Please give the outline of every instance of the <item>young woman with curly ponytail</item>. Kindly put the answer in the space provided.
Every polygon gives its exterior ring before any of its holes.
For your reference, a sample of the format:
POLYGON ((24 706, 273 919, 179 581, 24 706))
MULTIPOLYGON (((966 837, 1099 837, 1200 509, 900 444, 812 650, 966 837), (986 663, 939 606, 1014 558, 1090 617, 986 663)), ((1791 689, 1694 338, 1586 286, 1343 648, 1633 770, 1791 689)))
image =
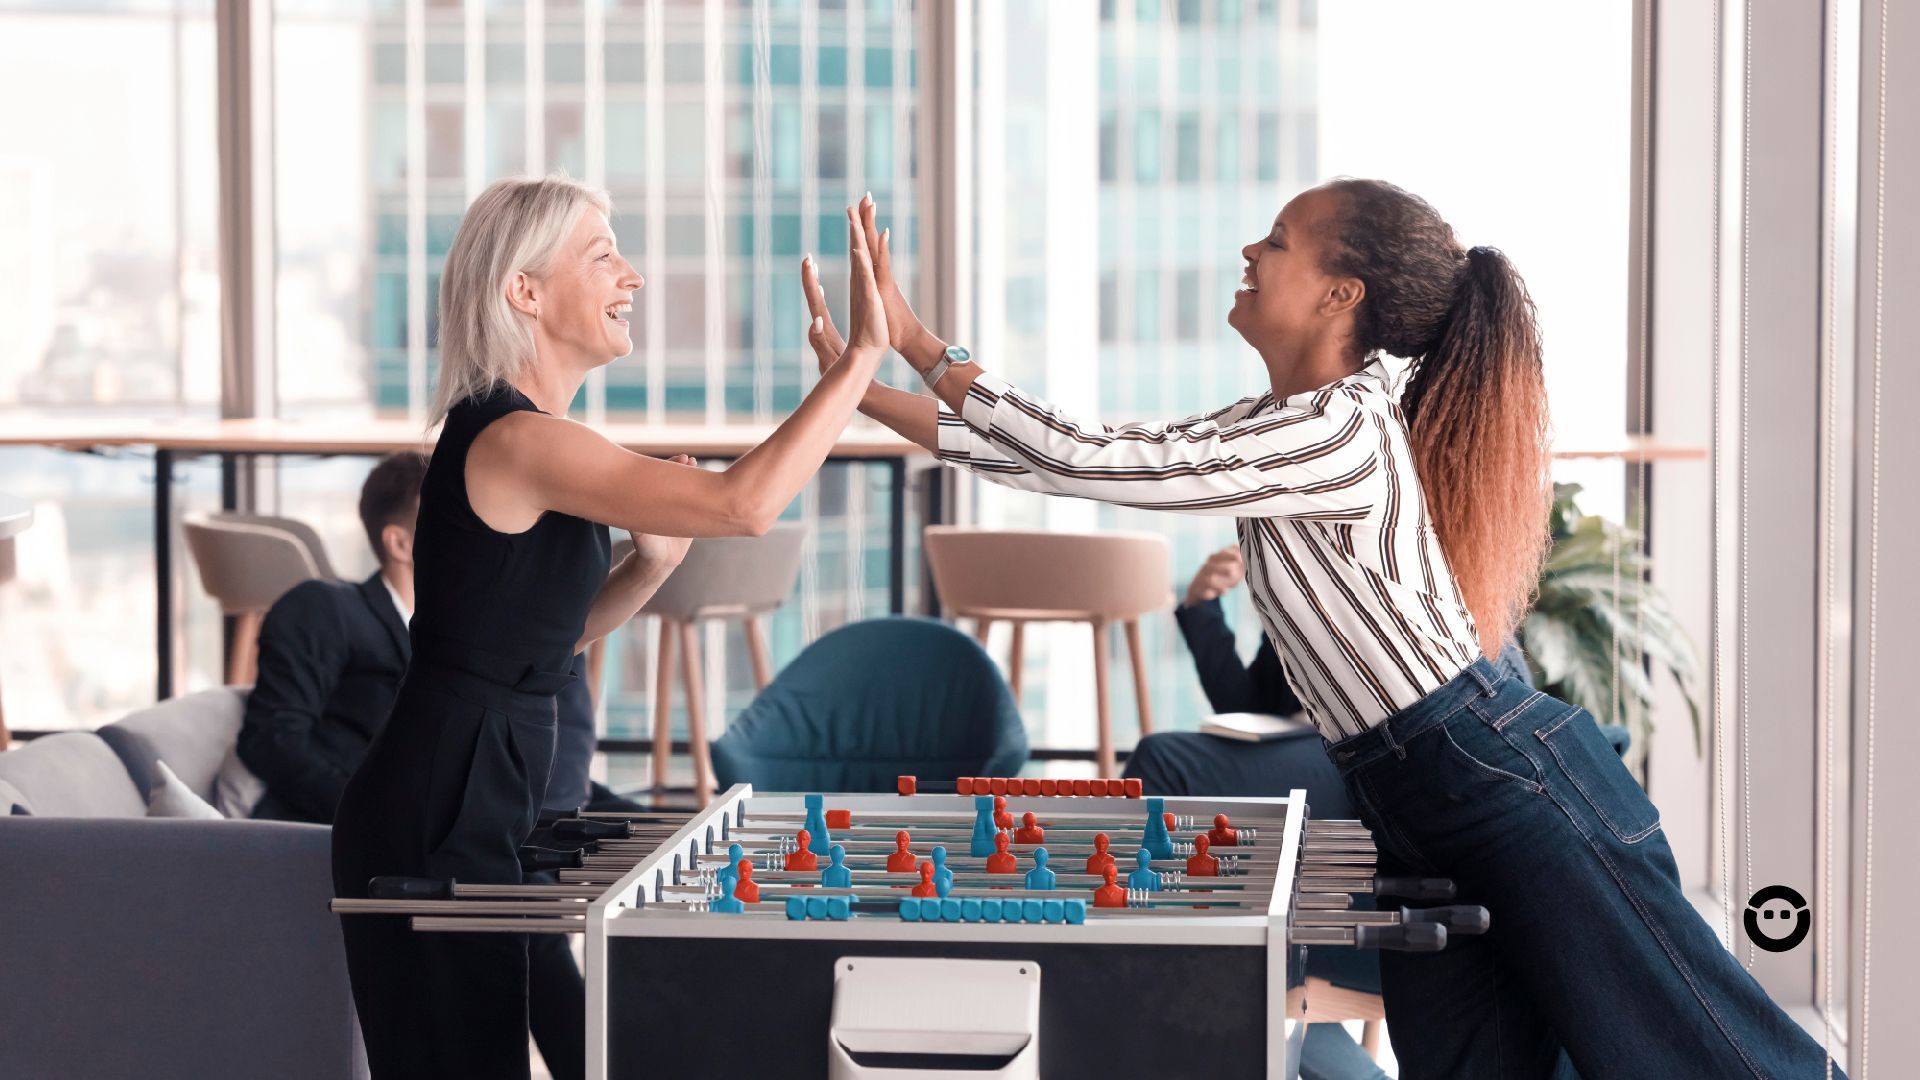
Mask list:
MULTIPOLYGON (((893 347, 932 385, 934 399, 872 384, 860 409, 953 464, 1009 487, 1146 508, 1236 517, 1248 584, 1264 628, 1379 848, 1379 872, 1453 878, 1462 901, 1492 912, 1491 933, 1454 940, 1442 954, 1381 956, 1388 1021, 1402 1078, 1564 1076, 1609 1077, 1823 1077, 1824 1054, 1739 965, 1685 898, 1656 810, 1584 710, 1533 690, 1491 660, 1526 613, 1546 546, 1550 498, 1548 412, 1534 307, 1514 266, 1495 248, 1464 248, 1430 204, 1384 181, 1339 179, 1293 198, 1264 237, 1242 248, 1246 274, 1227 321, 1261 356, 1271 388, 1213 412, 1172 423, 1109 427, 1082 423, 991 375, 922 326, 891 276, 885 235, 866 225, 893 347), (1381 356, 1411 361, 1402 380, 1381 356)), ((842 352, 812 267, 803 270, 823 367, 842 352)))

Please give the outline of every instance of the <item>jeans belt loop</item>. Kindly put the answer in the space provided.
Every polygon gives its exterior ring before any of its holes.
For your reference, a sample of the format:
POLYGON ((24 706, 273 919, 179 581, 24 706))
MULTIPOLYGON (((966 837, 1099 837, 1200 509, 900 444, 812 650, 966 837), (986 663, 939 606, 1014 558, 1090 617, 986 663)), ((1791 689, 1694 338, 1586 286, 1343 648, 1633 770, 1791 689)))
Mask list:
POLYGON ((1480 664, 1476 661, 1463 669, 1480 687, 1480 697, 1494 697, 1495 689, 1494 684, 1479 670, 1480 664))
POLYGON ((1399 760, 1405 760, 1407 756, 1406 750, 1394 736, 1390 720, 1383 720, 1379 725, 1384 740, 1399 760))

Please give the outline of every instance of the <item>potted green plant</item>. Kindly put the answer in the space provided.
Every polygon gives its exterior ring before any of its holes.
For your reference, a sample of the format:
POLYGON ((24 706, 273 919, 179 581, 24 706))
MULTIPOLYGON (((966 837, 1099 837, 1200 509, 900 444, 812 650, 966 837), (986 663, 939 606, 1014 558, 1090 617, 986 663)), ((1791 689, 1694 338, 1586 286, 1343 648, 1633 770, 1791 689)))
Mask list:
POLYGON ((1557 484, 1550 519, 1551 545, 1533 609, 1517 632, 1538 687, 1588 710, 1601 723, 1626 724, 1633 736, 1633 760, 1642 760, 1653 728, 1653 672, 1663 670, 1675 679, 1690 712, 1696 754, 1701 747, 1700 710, 1693 691, 1697 660, 1687 636, 1675 622, 1664 594, 1646 579, 1650 564, 1634 530, 1599 516, 1581 513, 1576 504, 1580 484, 1557 484))

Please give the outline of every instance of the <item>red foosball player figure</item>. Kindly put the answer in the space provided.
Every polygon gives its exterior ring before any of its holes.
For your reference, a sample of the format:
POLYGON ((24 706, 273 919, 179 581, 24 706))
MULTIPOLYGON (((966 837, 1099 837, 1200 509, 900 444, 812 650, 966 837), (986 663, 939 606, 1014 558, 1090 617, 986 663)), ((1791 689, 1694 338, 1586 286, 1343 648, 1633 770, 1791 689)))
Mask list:
POLYGON ((1206 834, 1211 845, 1218 847, 1230 847, 1237 846, 1238 833, 1231 825, 1229 817, 1225 814, 1216 814, 1213 820, 1213 828, 1206 834))
POLYGON ((786 856, 784 867, 785 871, 817 871, 817 858, 809 849, 811 835, 809 831, 802 829, 797 832, 796 837, 797 849, 786 856))
POLYGON ((903 830, 896 833, 896 851, 888 855, 886 866, 888 873, 912 873, 916 868, 916 856, 909 850, 910 834, 903 830))
POLYGON ((1211 843, 1207 834, 1199 834, 1194 837, 1194 853, 1186 862, 1186 874, 1190 877, 1219 877, 1219 860, 1207 853, 1211 843))
POLYGON ((1009 850, 1009 834, 1003 830, 995 834, 995 853, 986 859, 986 872, 990 874, 1014 874, 1018 872, 1017 860, 1009 850))
POLYGON ((1127 891, 1116 883, 1117 869, 1114 865, 1108 864, 1102 870, 1104 884, 1095 890, 1093 903, 1095 907, 1123 908, 1127 906, 1127 891))
POLYGON ((920 882, 911 889, 910 895, 917 898, 937 898, 938 894, 933 878, 935 867, 931 860, 919 863, 920 882))
POLYGON ((1023 813, 1021 826, 1014 834, 1014 841, 1023 844, 1037 845, 1045 842, 1044 830, 1038 826, 1036 813, 1031 812, 1023 813))
POLYGON ((1114 857, 1109 853, 1110 839, 1106 833, 1097 833, 1094 838, 1094 852, 1087 858, 1086 869, 1087 874, 1097 875, 1103 873, 1103 868, 1117 869, 1114 857))
POLYGON ((738 877, 733 892, 733 898, 744 903, 756 903, 760 900, 758 885, 752 880, 753 864, 750 860, 742 859, 737 866, 738 877))
POLYGON ((1006 801, 1004 796, 995 796, 993 800, 993 818, 996 829, 1012 829, 1014 823, 1011 813, 1006 810, 1006 801))

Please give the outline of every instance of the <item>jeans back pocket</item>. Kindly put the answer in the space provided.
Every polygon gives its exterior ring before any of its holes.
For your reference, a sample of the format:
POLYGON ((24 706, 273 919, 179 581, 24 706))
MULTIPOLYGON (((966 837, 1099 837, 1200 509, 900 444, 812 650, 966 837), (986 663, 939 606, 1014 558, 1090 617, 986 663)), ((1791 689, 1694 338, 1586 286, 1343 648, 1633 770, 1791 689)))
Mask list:
POLYGON ((1613 835, 1623 843, 1634 845, 1660 828, 1659 812, 1600 731, 1589 713, 1571 705, 1565 716, 1537 730, 1536 736, 1552 755, 1561 773, 1613 835))

